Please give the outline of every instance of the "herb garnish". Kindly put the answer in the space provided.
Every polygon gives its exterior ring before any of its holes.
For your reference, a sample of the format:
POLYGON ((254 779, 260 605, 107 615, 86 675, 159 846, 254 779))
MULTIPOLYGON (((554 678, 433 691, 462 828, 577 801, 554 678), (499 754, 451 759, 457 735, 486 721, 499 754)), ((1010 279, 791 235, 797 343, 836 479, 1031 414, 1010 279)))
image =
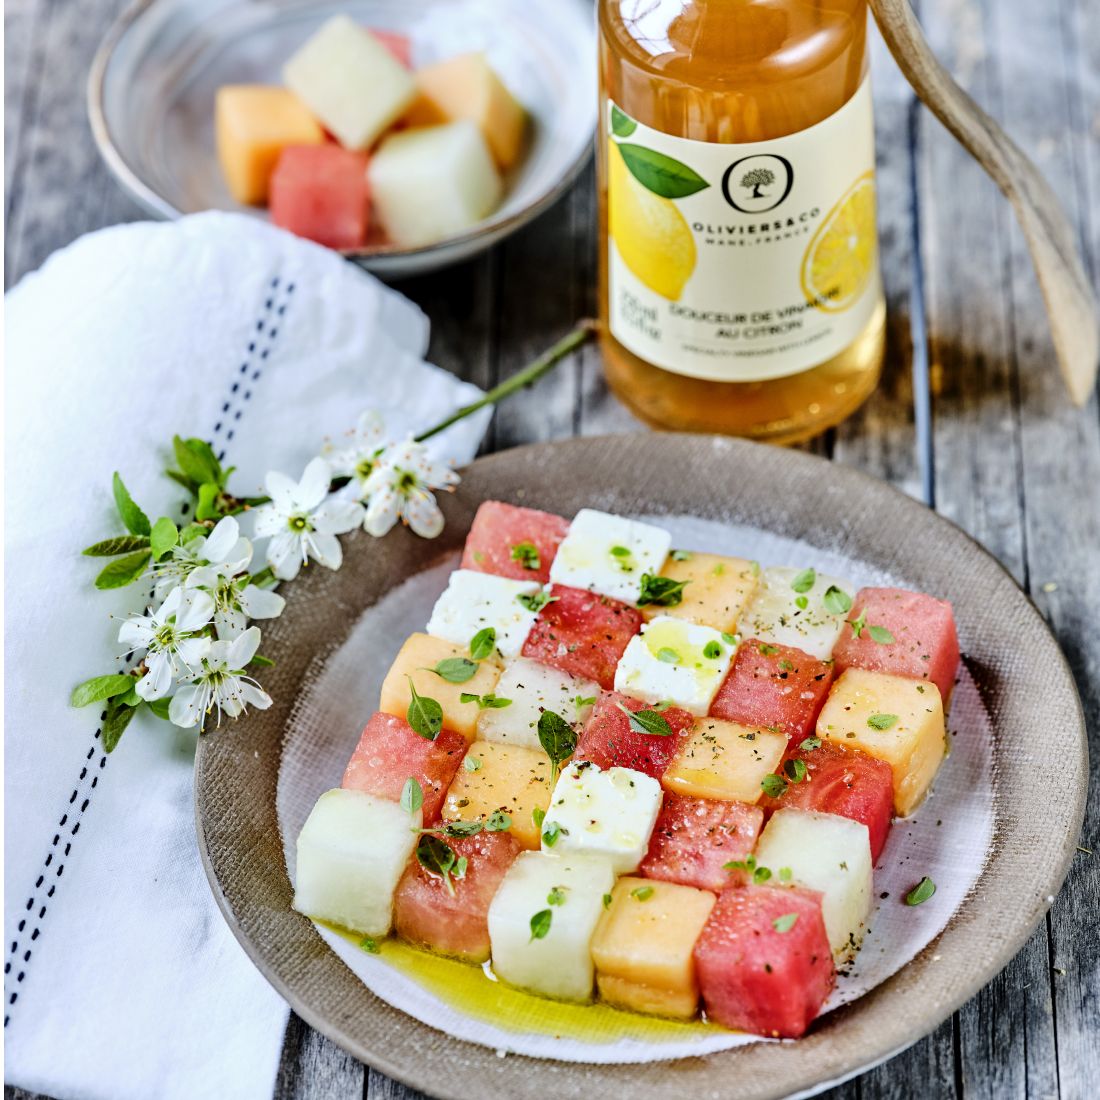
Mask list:
POLYGON ((406 720, 415 733, 428 740, 434 741, 442 728, 442 708, 435 699, 419 695, 411 677, 407 676, 410 692, 410 701, 406 714, 406 720))
POLYGON ((549 847, 553 847, 556 843, 563 830, 558 822, 552 821, 547 827, 542 834, 542 841, 545 846, 549 847))
POLYGON ((541 563, 538 549, 531 541, 523 541, 511 547, 510 554, 511 560, 521 563, 524 569, 531 570, 539 570, 541 563))
POLYGON ((613 899, 611 893, 605 893, 603 896, 603 905, 605 909, 610 909, 613 899))
POLYGON ((423 789, 415 777, 409 777, 404 784, 400 798, 400 807, 408 813, 412 814, 420 810, 423 804, 423 789))
POLYGON ((807 770, 805 763, 799 759, 796 758, 787 760, 784 766, 784 772, 789 779, 794 783, 800 782, 805 778, 807 770))
POLYGON ((469 646, 471 657, 476 661, 480 661, 489 657, 495 648, 496 634, 494 627, 486 627, 476 633, 470 641, 469 646))
POLYGON ((479 665, 474 661, 465 657, 453 657, 441 660, 430 670, 449 683, 460 684, 469 681, 476 673, 479 665))
POLYGON ((780 933, 785 933, 791 930, 797 921, 799 914, 792 912, 781 915, 781 916, 774 919, 772 923, 775 930, 780 933))
POLYGON ((549 908, 540 911, 533 915, 530 921, 531 941, 545 938, 550 929, 552 921, 552 912, 549 908))
POLYGON ((579 695, 573 698, 573 704, 579 715, 580 712, 586 708, 594 705, 597 697, 584 697, 579 695))
POLYGON ((722 646, 716 641, 711 640, 707 643, 703 650, 703 655, 706 659, 715 660, 721 657, 723 653, 722 646))
POLYGON ((736 634, 728 632, 722 632, 721 636, 723 641, 728 645, 733 646, 737 646, 740 641, 740 637, 736 634))
POLYGON ((915 888, 908 893, 905 899, 905 903, 910 906, 915 906, 921 904, 931 898, 936 890, 935 884, 929 877, 924 876, 915 888))
POLYGON ((550 891, 547 896, 547 903, 551 906, 560 906, 564 904, 566 900, 565 887, 555 886, 550 891))
POLYGON ((776 646, 765 643, 760 643, 757 648, 759 653, 763 656, 773 656, 777 655, 779 651, 776 646))
POLYGON ((822 743, 820 739, 815 736, 811 736, 804 739, 800 744, 799 748, 803 751, 811 751, 821 746, 822 743))
POLYGON ((511 825, 511 818, 509 814, 499 809, 490 814, 485 823, 485 830, 491 832, 500 832, 507 831, 511 825))
POLYGON ((465 704, 476 703, 480 709, 501 709, 511 705, 512 700, 507 698, 499 697, 492 693, 481 696, 474 693, 462 692, 460 696, 460 702, 465 704))
POLYGON ((680 604, 683 598, 683 590, 688 581, 677 581, 672 578, 646 573, 642 575, 641 592, 635 604, 639 607, 652 605, 665 606, 674 606, 680 604))
POLYGON ((481 759, 473 756, 467 755, 463 762, 463 767, 466 772, 474 773, 482 769, 483 763, 481 759))
POLYGON ((630 896, 641 902, 648 900, 654 894, 654 889, 651 885, 641 886, 630 891, 630 896))
POLYGON ((823 605, 829 613, 838 615, 847 613, 852 608, 852 598, 843 590, 837 586, 830 584, 823 597, 823 605))
POLYGON ((893 727, 898 721, 898 714, 875 713, 868 717, 867 721, 867 725, 873 729, 882 731, 893 727))
POLYGON ((774 773, 770 773, 765 775, 761 782, 761 788, 766 796, 773 798, 779 798, 785 793, 789 785, 785 779, 774 773))
POLYGON ((812 589, 815 584, 817 579, 817 575, 814 568, 807 568, 798 573, 791 581, 791 588, 797 593, 805 593, 812 589))
POLYGON ((872 625, 867 628, 871 639, 879 644, 889 645, 895 643, 895 638, 891 631, 880 625, 872 625))
POLYGON ((673 733, 671 727, 666 719, 655 710, 645 709, 635 712, 622 703, 617 701, 615 704, 628 718, 629 727, 631 731, 654 736, 669 736, 673 733))
POLYGON ((445 841, 431 834, 424 834, 418 843, 416 853, 418 861, 423 868, 431 874, 441 877, 446 888, 451 896, 455 896, 455 889, 451 877, 456 868, 457 862, 455 852, 445 841))
POLYGON ((516 597, 517 601, 529 611, 533 613, 537 613, 550 603, 555 602, 560 598, 556 596, 552 596, 543 589, 538 592, 529 594, 521 594, 516 597))
POLYGON ((577 739, 576 731, 555 712, 546 710, 540 715, 537 727, 539 742, 550 759, 551 769, 549 784, 552 789, 557 779, 561 765, 575 751, 577 739))
POLYGON ((374 938, 366 935, 359 943, 359 947, 363 950, 371 954, 379 954, 381 950, 380 946, 374 938))
POLYGON ((681 657, 677 651, 669 647, 662 647, 655 653, 658 660, 664 663, 675 664, 680 663, 681 657))
POLYGON ((681 550, 672 550, 670 554, 671 559, 679 562, 683 562, 692 560, 693 554, 691 551, 681 550))
POLYGON ((545 818, 545 810, 537 806, 532 809, 532 822, 536 829, 541 829, 541 827, 545 818))

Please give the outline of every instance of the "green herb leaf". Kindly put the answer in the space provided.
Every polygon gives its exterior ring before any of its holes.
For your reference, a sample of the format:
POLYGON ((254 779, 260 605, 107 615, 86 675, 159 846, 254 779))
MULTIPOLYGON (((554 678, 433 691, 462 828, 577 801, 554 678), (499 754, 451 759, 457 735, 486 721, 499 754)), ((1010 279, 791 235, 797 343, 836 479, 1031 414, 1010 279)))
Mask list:
POLYGON ((619 108, 613 104, 611 110, 611 121, 612 133, 618 137, 628 137, 634 132, 637 126, 636 122, 628 116, 619 108))
POLYGON ((868 632, 872 640, 879 644, 888 645, 895 643, 895 638, 891 631, 880 625, 872 625, 868 627, 868 632))
POLYGON ((464 759, 463 763, 464 771, 471 773, 475 773, 482 769, 483 763, 480 758, 468 755, 464 759))
POLYGON ((154 559, 158 560, 178 543, 179 532, 173 521, 167 517, 159 517, 152 528, 150 538, 150 546, 154 559))
POLYGON ((898 721, 898 715, 894 714, 876 713, 868 717, 867 721, 867 725, 873 729, 878 730, 886 730, 894 726, 898 721))
POLYGON ((359 943, 360 948, 370 954, 379 954, 381 950, 380 946, 376 940, 372 937, 366 936, 359 943))
POLYGON ((647 885, 635 888, 630 891, 630 896, 639 901, 646 901, 654 894, 654 887, 647 885))
POLYGON ((798 919, 799 914, 792 912, 780 916, 773 920, 773 926, 778 933, 785 933, 791 930, 794 926, 798 919))
POLYGON ((796 607, 798 607, 801 611, 807 609, 809 605, 809 600, 807 596, 803 595, 798 595, 795 600, 796 607))
POLYGON ((761 788, 767 797, 777 798, 781 797, 786 791, 788 787, 788 783, 781 776, 771 773, 764 777, 761 783, 761 788))
POLYGON ((691 168, 669 156, 636 144, 619 144, 618 148, 629 171, 646 188, 656 194, 669 199, 685 198, 706 188, 710 185, 691 168))
POLYGON ((545 816, 545 812, 541 807, 535 806, 532 811, 532 821, 536 829, 541 829, 545 816))
POLYGON ((547 903, 551 906, 560 906, 564 904, 566 900, 565 887, 554 886, 547 895, 547 903))
POLYGON ((804 739, 799 746, 802 751, 811 751, 819 747, 822 743, 820 739, 815 736, 811 736, 804 739))
POLYGON ((613 899, 612 894, 608 893, 605 893, 602 898, 604 909, 610 909, 613 899))
POLYGON ((512 700, 504 697, 499 697, 492 693, 488 693, 480 698, 479 706, 484 709, 502 709, 512 705, 512 700))
POLYGON ((451 875, 457 859, 454 850, 443 840, 430 834, 423 834, 419 840, 416 851, 418 862, 427 871, 442 878, 444 884, 451 896, 455 895, 451 875))
POLYGON ((795 758, 787 761, 784 765, 784 772, 791 782, 796 783, 803 781, 807 772, 806 764, 800 759, 795 758))
POLYGON ((848 625, 852 627, 853 634, 856 638, 860 638, 866 623, 866 610, 864 609, 854 620, 848 620, 848 625))
POLYGON ((717 642, 712 640, 705 645, 703 651, 703 656, 708 659, 713 660, 719 659, 723 654, 722 646, 717 642))
POLYGON ((86 556, 101 557, 115 556, 129 553, 149 547, 150 541, 148 537, 136 535, 125 535, 111 538, 95 543, 83 550, 82 554, 86 556))
POLYGON ((619 558, 626 558, 632 556, 631 550, 627 547, 621 545, 618 545, 611 547, 610 552, 612 556, 619 558))
POLYGON ((629 727, 632 731, 653 736, 670 736, 672 732, 671 726, 665 718, 655 710, 645 709, 635 712, 622 703, 617 701, 615 704, 628 718, 629 727))
POLYGON ((693 556, 692 552, 684 550, 672 550, 670 554, 671 559, 680 562, 684 562, 692 560, 693 556))
POLYGON ((419 695, 410 675, 408 678, 410 693, 410 701, 406 714, 406 720, 415 733, 428 740, 434 741, 442 729, 442 721, 443 715, 441 705, 434 699, 419 695))
POLYGON ((799 572, 791 581, 791 588, 797 593, 804 593, 810 591, 816 583, 817 575, 814 568, 808 568, 799 572))
POLYGON ((559 597, 552 596, 543 589, 538 592, 530 594, 521 594, 516 597, 517 601, 529 611, 537 613, 550 603, 558 601, 559 597))
POLYGON ((740 643, 740 637, 736 634, 728 632, 722 632, 722 639, 727 645, 736 646, 740 643))
POLYGON ((112 674, 91 678, 74 688, 70 697, 70 705, 74 707, 83 707, 93 703, 125 694, 133 687, 135 680, 131 675, 112 674))
POLYGON ((597 697, 584 697, 579 695, 573 698, 574 706, 578 713, 589 707, 593 706, 596 702, 597 697))
POLYGON ((667 577, 646 573, 641 578, 641 592, 635 604, 639 607, 654 605, 659 606, 674 606, 680 604, 683 598, 683 590, 688 581, 678 581, 667 577))
POLYGON ((541 565, 540 555, 537 547, 531 541, 523 541, 511 547, 510 554, 511 560, 518 562, 527 570, 538 570, 541 565))
POLYGON ((492 655, 496 642, 496 633, 494 627, 486 627, 476 633, 469 643, 470 654, 474 661, 481 661, 492 655))
POLYGON ((466 856, 460 856, 456 861, 455 867, 453 872, 455 880, 461 880, 465 878, 468 865, 468 860, 466 856))
POLYGON ((776 646, 764 643, 758 644, 758 652, 763 656, 775 656, 780 652, 776 646))
MULTIPOLYGON (((484 827, 483 823, 478 820, 463 821, 459 820, 445 823, 442 829, 444 835, 459 838, 471 837, 481 832, 484 827)), ((438 831, 433 829, 422 830, 428 832, 438 831)))
POLYGON ((495 810, 488 818, 485 823, 485 830, 491 832, 500 832, 507 831, 511 825, 511 816, 507 813, 501 810, 495 810))
POLYGON ((675 664, 681 662, 681 655, 675 650, 668 647, 662 647, 657 651, 656 656, 658 660, 664 663, 675 664))
POLYGON ((757 866, 753 872, 753 884, 760 885, 772 878, 772 872, 768 867, 762 866, 757 866))
POLYGON ((409 777, 405 783, 400 798, 400 807, 411 815, 421 809, 423 805, 423 790, 416 777, 409 777))
POLYGON ((575 750, 577 739, 576 731, 555 712, 546 710, 540 715, 537 727, 539 742, 551 761, 551 774, 549 783, 552 788, 556 781, 561 765, 575 750))
POLYGON ((536 913, 530 920, 531 941, 545 938, 550 930, 552 921, 552 912, 549 908, 536 913))
POLYGON ((852 599, 845 591, 834 585, 829 585, 823 597, 823 605, 829 613, 838 615, 845 614, 852 608, 852 599))
POLYGON ((143 575, 151 557, 151 551, 142 550, 114 560, 103 569, 95 579, 95 588, 102 590, 108 590, 126 586, 136 581, 143 575))
POLYGON ((469 681, 476 673, 479 665, 474 661, 464 657, 453 657, 441 660, 430 670, 449 683, 459 684, 469 681))
POLYGON ((542 842, 547 847, 553 848, 562 832, 562 828, 557 822, 552 821, 542 833, 542 842))
POLYGON ((124 525, 132 534, 147 537, 151 534, 151 526, 148 518, 133 500, 118 472, 113 474, 113 493, 117 509, 124 525))
POLYGON ((791 880, 793 876, 792 868, 788 867, 781 867, 778 871, 778 876, 781 882, 787 882, 791 880))
POLYGON ((916 906, 930 899, 934 894, 936 890, 935 884, 929 877, 925 876, 921 880, 907 895, 905 899, 905 903, 910 906, 916 906))

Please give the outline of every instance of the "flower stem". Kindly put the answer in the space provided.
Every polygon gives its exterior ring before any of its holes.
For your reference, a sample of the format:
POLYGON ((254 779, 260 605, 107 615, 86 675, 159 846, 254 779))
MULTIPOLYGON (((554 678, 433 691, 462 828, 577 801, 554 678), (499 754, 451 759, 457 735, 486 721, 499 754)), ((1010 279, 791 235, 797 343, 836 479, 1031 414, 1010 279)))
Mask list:
POLYGON ((460 408, 438 424, 415 437, 415 442, 423 442, 480 409, 497 403, 524 388, 533 384, 555 367, 560 361, 591 339, 597 331, 597 323, 590 319, 584 319, 568 334, 516 374, 487 392, 478 400, 460 408))

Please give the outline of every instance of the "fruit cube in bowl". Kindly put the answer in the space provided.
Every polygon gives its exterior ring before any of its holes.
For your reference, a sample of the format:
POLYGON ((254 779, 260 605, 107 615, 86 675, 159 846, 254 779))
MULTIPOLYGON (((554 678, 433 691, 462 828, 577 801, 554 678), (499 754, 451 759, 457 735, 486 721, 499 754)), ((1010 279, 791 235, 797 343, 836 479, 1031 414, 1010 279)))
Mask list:
POLYGON ((462 569, 479 571, 520 580, 548 583, 550 568, 561 542, 569 531, 569 522, 562 517, 554 514, 497 501, 485 501, 479 506, 466 539, 461 564, 462 569))
POLYGON ((943 760, 947 746, 943 707, 936 684, 850 667, 837 680, 818 718, 816 737, 861 751, 888 763, 893 770, 894 812, 903 817, 911 813, 924 799, 943 760))
POLYGON ((694 717, 688 712, 678 707, 668 707, 654 712, 650 703, 615 692, 600 695, 578 739, 574 761, 589 761, 604 769, 618 766, 640 771, 659 780, 693 727, 694 717), (664 735, 649 732, 630 716, 639 712, 658 713, 671 732, 664 735))
POLYGON ((601 917, 591 947, 601 999, 620 1008, 667 1017, 690 1019, 695 1015, 700 997, 692 952, 716 900, 713 893, 680 885, 628 876, 617 880, 605 913, 601 917))
POLYGON ((394 893, 416 841, 416 830, 422 826, 420 810, 410 813, 394 802, 355 790, 335 789, 320 795, 297 838, 294 909, 314 919, 328 921, 368 936, 385 936, 390 931, 394 893))
POLYGON ((456 865, 461 858, 466 860, 461 876, 451 872, 447 881, 439 874, 429 870, 414 856, 407 866, 396 891, 394 909, 395 933, 412 944, 479 964, 489 958, 488 909, 499 885, 521 849, 509 833, 483 831, 475 836, 443 839, 454 853, 456 865))
POLYGON ((350 151, 333 144, 310 146, 292 146, 283 150, 271 178, 269 207, 273 223, 281 228, 334 249, 354 250, 365 244, 367 237, 369 206, 366 154, 350 151))
POLYGON ((726 1027, 775 1038, 797 1038, 803 1035, 824 1004, 835 983, 835 967, 824 925, 819 895, 811 890, 750 885, 723 890, 696 944, 694 955, 701 992, 708 1017, 726 1027))
POLYGON ((678 603, 646 606, 643 610, 644 616, 669 615, 728 633, 736 632, 742 614, 755 592, 758 584, 759 566, 748 560, 707 553, 673 550, 661 569, 661 576, 684 585, 678 603))
POLYGON ((821 660, 829 659, 844 626, 854 590, 849 582, 817 572, 811 568, 768 567, 762 571, 759 588, 741 620, 741 633, 765 642, 797 648, 821 660))
POLYGON ((371 35, 386 48, 395 59, 408 69, 412 69, 412 42, 409 36, 396 32, 373 28, 369 28, 371 35))
POLYGON ((447 588, 438 599, 426 628, 428 634, 459 645, 468 645, 479 632, 490 628, 493 632, 496 656, 505 660, 518 656, 536 618, 541 586, 535 582, 525 582, 470 570, 459 569, 450 574, 447 588))
POLYGON ((463 735, 444 727, 432 741, 415 733, 404 718, 378 711, 368 722, 345 771, 341 786, 345 789, 357 790, 395 802, 399 801, 409 777, 417 781, 423 793, 423 822, 429 826, 438 820, 444 797, 466 751, 467 743, 463 735))
POLYGON ((666 790, 682 795, 756 804, 763 793, 762 784, 767 776, 775 773, 787 748, 787 735, 769 730, 711 718, 696 719, 690 739, 682 746, 664 774, 662 782, 666 790))
POLYGON ((591 999, 594 973, 591 951, 592 936, 604 908, 603 896, 611 891, 615 876, 608 861, 600 857, 578 853, 558 854, 530 851, 521 853, 508 870, 489 907, 488 922, 494 975, 512 985, 546 997, 582 1003, 591 999))

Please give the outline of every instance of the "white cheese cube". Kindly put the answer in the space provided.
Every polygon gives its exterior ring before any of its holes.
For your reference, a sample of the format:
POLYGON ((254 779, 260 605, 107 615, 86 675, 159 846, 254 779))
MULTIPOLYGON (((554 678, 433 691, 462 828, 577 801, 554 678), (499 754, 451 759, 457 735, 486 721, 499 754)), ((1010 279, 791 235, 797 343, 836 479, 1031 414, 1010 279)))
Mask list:
POLYGON ((478 718, 477 739, 521 746, 542 751, 538 736, 538 722, 543 712, 552 711, 579 730, 588 719, 601 689, 597 683, 570 675, 555 668, 522 657, 507 665, 493 692, 499 700, 511 700, 506 707, 482 709, 478 718))
POLYGON ((460 569, 451 574, 447 588, 438 599, 426 628, 427 633, 457 645, 468 646, 475 635, 485 628, 492 628, 495 633, 495 648, 500 657, 508 659, 518 656, 537 615, 521 598, 532 599, 542 590, 538 582, 524 582, 480 572, 460 569))
POLYGON ((557 855, 544 852, 523 851, 509 868, 487 911, 493 971, 504 982, 543 996, 572 1001, 590 1000, 595 975, 589 945, 604 907, 603 896, 611 891, 615 876, 607 859, 576 853, 557 855))
POLYGON ((321 123, 348 149, 364 150, 405 111, 418 94, 413 74, 397 61, 380 41, 346 15, 337 15, 325 22, 283 66, 283 78, 286 85, 321 123))
POLYGON ((631 639, 616 669, 614 690, 652 703, 670 702, 698 716, 705 716, 731 665, 737 645, 716 629, 661 615, 642 626, 642 632, 631 639))
POLYGON ((388 236, 397 246, 408 248, 425 246, 466 231, 490 214, 501 199, 502 183, 480 130, 472 121, 464 120, 444 125, 410 129, 387 136, 369 162, 368 175, 373 205, 388 236))
POLYGON ((848 615, 842 611, 830 610, 825 603, 825 595, 832 588, 839 589, 850 602, 856 589, 850 582, 811 570, 786 567, 770 567, 763 570, 757 592, 741 619, 740 631, 746 637, 798 648, 821 660, 829 659, 848 615))
POLYGON ((550 577, 552 583, 590 590, 600 595, 633 604, 640 598, 643 574, 658 575, 671 547, 671 536, 661 528, 611 514, 583 508, 573 520, 551 566, 550 577))
POLYGON ((617 875, 635 871, 645 855, 662 802, 662 788, 657 780, 639 771, 620 767, 603 770, 592 762, 570 764, 561 774, 555 786, 543 825, 543 846, 564 853, 577 851, 599 855, 607 858, 617 875), (547 837, 554 838, 551 846, 547 837))
POLYGON ((311 918, 328 921, 366 935, 384 936, 390 931, 394 892, 415 845, 422 822, 422 810, 411 814, 397 804, 356 790, 334 789, 320 795, 298 836, 294 908, 311 918))
POLYGON ((867 826, 841 816, 783 807, 773 814, 760 836, 755 853, 757 865, 772 870, 772 883, 781 884, 787 877, 783 869, 790 869, 790 883, 821 892, 824 923, 834 953, 840 956, 850 955, 861 941, 872 903, 872 864, 867 826))

